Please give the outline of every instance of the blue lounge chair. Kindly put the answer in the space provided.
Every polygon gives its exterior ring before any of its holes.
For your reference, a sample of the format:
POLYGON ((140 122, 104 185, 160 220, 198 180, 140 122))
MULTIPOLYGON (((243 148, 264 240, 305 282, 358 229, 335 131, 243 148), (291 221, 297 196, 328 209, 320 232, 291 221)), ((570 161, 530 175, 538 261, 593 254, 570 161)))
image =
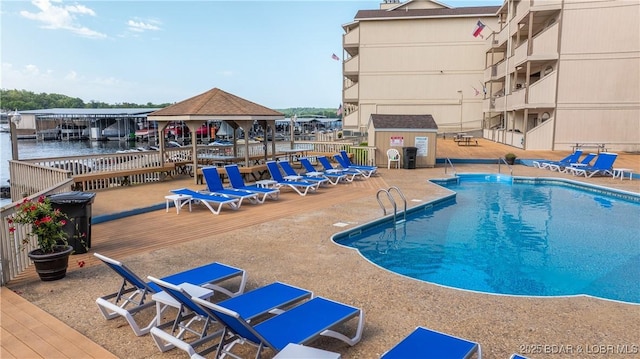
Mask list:
POLYGON ((237 206, 241 205, 243 199, 248 199, 252 203, 260 203, 257 193, 239 189, 231 188, 225 188, 221 180, 217 167, 206 167, 201 169, 204 177, 208 192, 212 194, 236 198, 240 200, 237 206))
POLYGON ((257 347, 256 358, 260 357, 263 348, 270 348, 276 353, 282 350, 287 344, 291 343, 305 345, 323 336, 336 338, 352 346, 360 341, 364 324, 364 314, 361 309, 320 297, 316 297, 257 324, 252 326, 248 320, 238 312, 193 296, 193 301, 204 308, 209 308, 218 320, 224 327, 224 332, 218 345, 217 358, 221 352, 227 353, 234 346, 226 344, 240 342, 252 344, 257 347), (357 328, 354 335, 350 337, 343 333, 338 332, 336 328, 343 328, 343 324, 354 318, 358 318, 357 328))
POLYGON ((332 173, 334 172, 329 173, 320 171, 317 171, 308 158, 304 157, 299 159, 299 162, 302 164, 306 171, 305 175, 310 176, 321 176, 328 179, 330 184, 335 185, 339 183, 346 181, 347 175, 339 173, 332 173))
POLYGON ((223 196, 214 194, 202 193, 186 188, 177 189, 171 190, 172 193, 177 194, 188 195, 192 197, 192 201, 196 203, 201 203, 207 207, 213 214, 219 214, 221 210, 223 205, 228 205, 231 209, 236 210, 240 208, 240 199, 236 198, 232 198, 227 196, 223 196))
POLYGON ((613 176, 613 165, 617 157, 616 153, 601 152, 592 166, 578 167, 571 167, 570 171, 574 175, 583 175, 587 178, 593 177, 594 175, 603 176, 609 175, 613 176))
POLYGON ((469 358, 475 353, 477 353, 477 357, 481 359, 481 349, 479 344, 477 343, 439 332, 422 327, 418 327, 400 342, 387 352, 382 355, 381 359, 396 359, 414 358, 418 357, 423 358, 433 358, 464 359, 469 358))
POLYGON ((550 165, 554 164, 561 165, 564 167, 577 162, 582 154, 582 150, 576 150, 575 152, 562 159, 558 161, 533 161, 533 166, 539 168, 546 169, 550 169, 550 165))
POLYGON ((316 182, 314 183, 302 181, 290 181, 285 179, 280 171, 280 169, 275 161, 267 161, 266 164, 272 178, 276 182, 279 187, 287 187, 292 189, 298 193, 299 195, 304 196, 310 191, 312 192, 316 191, 320 184, 316 182))
POLYGON ((359 171, 351 169, 338 168, 334 168, 330 161, 329 161, 327 157, 323 156, 318 156, 317 159, 319 163, 323 166, 325 173, 332 173, 337 174, 346 175, 346 181, 351 182, 356 178, 365 178, 364 174, 359 171))
POLYGON ((352 163, 348 154, 345 150, 341 150, 338 155, 337 153, 334 157, 343 168, 349 168, 353 169, 360 170, 366 173, 366 177, 368 178, 372 175, 377 173, 378 166, 357 165, 352 163))
POLYGON ((285 175, 286 175, 285 180, 287 177, 302 180, 306 182, 317 182, 320 186, 329 182, 328 178, 321 176, 304 175, 298 174, 288 161, 280 161, 278 163, 283 170, 285 175))
POLYGON ((277 200, 281 191, 277 188, 267 188, 259 187, 255 185, 246 185, 244 181, 241 173, 238 168, 239 167, 235 164, 224 166, 231 184, 232 188, 243 190, 255 193, 259 195, 257 200, 263 204, 267 197, 277 200))
MULTIPOLYGON (((126 266, 120 262, 94 252, 93 254, 124 279, 118 290, 113 293, 100 297, 96 301, 98 307, 105 319, 110 320, 120 316, 124 318, 137 336, 145 335, 156 325, 160 318, 156 316, 142 328, 134 318, 135 314, 155 304, 150 296, 163 290, 154 283, 144 281, 126 266)), ((215 262, 210 264, 173 274, 162 278, 166 282, 177 284, 188 282, 210 289, 218 291, 232 297, 242 293, 246 284, 246 275, 244 270, 215 262), (221 283, 240 277, 239 287, 235 292, 223 287, 221 283)))
POLYGON ((556 171, 564 173, 570 173, 571 171, 570 172, 571 167, 573 167, 590 166, 593 159, 597 157, 597 154, 593 153, 588 153, 583 159, 578 162, 569 164, 568 166, 564 166, 555 164, 552 164, 549 166, 551 171, 556 171))
MULTIPOLYGON (((158 348, 163 352, 176 347, 187 352, 192 358, 194 354, 204 355, 216 349, 215 345, 203 348, 204 344, 216 338, 222 334, 220 327, 214 328, 210 325, 217 323, 217 319, 210 309, 195 303, 193 294, 189 292, 189 285, 175 285, 150 276, 149 280, 163 289, 165 294, 171 297, 175 302, 178 312, 174 321, 152 328, 150 333, 158 348), (194 335, 185 336, 188 332, 194 335), (170 331, 164 330, 170 326, 170 331), (200 325, 192 325, 197 322, 200 325)), ((313 297, 312 292, 279 282, 275 282, 270 284, 239 295, 216 304, 220 306, 240 313, 249 320, 259 317, 263 318, 267 316, 282 313, 284 309, 313 297)))

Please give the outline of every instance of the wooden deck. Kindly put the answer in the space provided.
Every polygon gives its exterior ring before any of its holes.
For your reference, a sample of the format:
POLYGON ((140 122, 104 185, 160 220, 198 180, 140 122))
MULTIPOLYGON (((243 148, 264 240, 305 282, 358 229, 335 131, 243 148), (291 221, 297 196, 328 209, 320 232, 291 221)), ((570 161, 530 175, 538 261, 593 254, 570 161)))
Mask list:
POLYGON ((1 287, 0 317, 1 327, 1 347, 0 356, 5 359, 18 358, 117 358, 115 356, 77 331, 27 301, 6 287, 1 287))
MULTIPOLYGON (((330 193, 311 194, 303 197, 284 189, 277 204, 252 205, 247 203, 238 211, 223 210, 220 215, 213 215, 203 206, 195 206, 191 214, 184 207, 178 221, 167 221, 168 216, 178 216, 172 207, 167 214, 164 210, 153 211, 140 216, 128 217, 92 226, 92 247, 89 253, 71 256, 69 271, 79 270, 78 261, 84 261, 86 267, 101 264, 92 254, 97 252, 116 258, 125 258, 131 255, 154 251, 208 235, 220 234, 237 229, 286 217, 294 217, 308 212, 331 208, 338 202, 346 202, 358 198, 374 195, 379 188, 388 188, 394 177, 419 173, 423 176, 442 176, 443 168, 410 172, 406 170, 388 170, 384 167, 382 175, 363 181, 357 181, 348 185, 340 185, 321 191, 330 193), (199 225, 204 221, 218 223, 225 225, 205 226, 199 225), (185 228, 189 228, 189 236, 184 235, 185 228), (153 223, 164 223, 160 227, 153 223)), ((0 355, 4 358, 106 358, 114 356, 67 325, 33 305, 9 289, 2 287, 0 325, 2 332, 0 355)), ((150 184, 98 191, 91 211, 94 217, 164 203, 164 195, 168 194, 170 189, 182 187, 202 188, 202 185, 196 185, 193 178, 184 175, 184 178, 150 184)), ((438 158, 498 158, 510 151, 522 158, 560 159, 568 153, 547 151, 526 152, 480 139, 478 146, 459 146, 451 139, 438 139, 438 158)), ((640 188, 638 181, 622 181, 610 179, 588 179, 590 182, 637 192, 640 188)), ((621 154, 616 164, 620 167, 633 168, 635 173, 640 172, 640 155, 621 154)), ((39 281, 32 267, 8 285, 39 281)), ((514 175, 540 175, 540 170, 515 166, 514 175)), ((544 175, 553 175, 547 171, 544 175)))

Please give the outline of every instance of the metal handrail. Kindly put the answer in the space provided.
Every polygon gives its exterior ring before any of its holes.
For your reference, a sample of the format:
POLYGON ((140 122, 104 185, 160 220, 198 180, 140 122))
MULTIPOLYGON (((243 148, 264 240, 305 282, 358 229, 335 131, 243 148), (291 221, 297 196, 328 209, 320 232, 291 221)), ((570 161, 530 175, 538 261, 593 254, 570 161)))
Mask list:
POLYGON ((500 157, 498 159, 498 173, 501 173, 501 163, 505 162, 503 163, 506 165, 507 165, 510 171, 510 175, 513 176, 513 170, 512 166, 508 164, 504 158, 500 157))
POLYGON ((398 187, 392 186, 387 189, 379 189, 376 195, 376 199, 383 210, 383 215, 387 215, 386 206, 382 202, 380 198, 380 193, 386 193, 387 197, 392 205, 394 210, 393 215, 394 224, 402 223, 406 221, 407 201, 405 197, 398 187), (397 204, 395 200, 391 194, 391 190, 395 190, 399 194, 402 199, 404 203, 404 217, 402 221, 397 221, 397 204))
POLYGON ((457 174, 455 167, 449 158, 447 158, 449 157, 445 158, 445 174, 447 174, 447 168, 446 163, 450 163, 448 164, 452 167, 454 176, 457 174))
POLYGON ((386 207, 382 202, 380 198, 380 193, 385 193, 387 196, 394 209, 394 223, 397 210, 397 206, 395 201, 393 199, 388 190, 384 189, 379 189, 376 195, 377 200, 379 204, 383 210, 383 215, 387 215, 386 208, 386 207))
MULTIPOLYGON (((404 204, 403 220, 401 221, 406 221, 407 203, 406 197, 404 195, 400 190, 399 188, 395 186, 391 186, 387 191, 389 194, 390 196, 391 194, 391 190, 395 190, 399 195, 402 199, 404 204)), ((395 216, 394 218, 394 223, 400 223, 396 221, 395 220, 395 216)))

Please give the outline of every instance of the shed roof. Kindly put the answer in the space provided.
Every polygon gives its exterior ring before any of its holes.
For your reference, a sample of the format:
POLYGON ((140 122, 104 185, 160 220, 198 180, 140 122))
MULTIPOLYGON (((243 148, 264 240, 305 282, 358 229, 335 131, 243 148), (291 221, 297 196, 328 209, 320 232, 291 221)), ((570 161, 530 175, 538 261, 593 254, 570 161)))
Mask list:
POLYGON ((375 128, 378 129, 392 128, 397 129, 403 128, 408 129, 422 129, 437 130, 438 126, 432 116, 428 114, 424 115, 409 115, 387 114, 371 114, 371 120, 375 128))
POLYGON ((150 116, 208 116, 223 117, 227 116, 236 118, 245 116, 252 117, 274 116, 282 119, 284 115, 279 112, 231 94, 217 88, 214 88, 208 91, 177 103, 152 113, 150 116))

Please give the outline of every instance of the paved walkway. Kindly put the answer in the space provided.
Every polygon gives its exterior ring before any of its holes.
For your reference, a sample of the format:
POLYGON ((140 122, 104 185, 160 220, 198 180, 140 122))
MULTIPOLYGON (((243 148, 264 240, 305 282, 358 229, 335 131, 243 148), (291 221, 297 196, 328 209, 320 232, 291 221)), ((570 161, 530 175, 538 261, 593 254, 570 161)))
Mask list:
MULTIPOLYGON (((394 293, 392 301, 397 305, 409 308, 403 293, 414 284, 403 279, 380 273, 324 241, 335 229, 313 225, 318 220, 329 223, 340 220, 356 223, 380 216, 379 209, 371 208, 370 203, 377 189, 397 184, 409 198, 429 199, 441 195, 435 189, 425 194, 424 179, 451 176, 454 169, 439 167, 433 169, 399 170, 381 170, 382 175, 370 180, 330 189, 309 199, 285 192, 279 202, 258 206, 244 205, 239 214, 226 211, 214 217, 206 209, 196 208, 193 213, 155 211, 94 226, 94 246, 90 253, 71 257, 69 282, 95 283, 96 270, 105 275, 92 254, 94 250, 121 259, 135 258, 142 261, 146 253, 154 257, 135 264, 152 268, 157 267, 157 259, 169 250, 177 251, 163 270, 187 266, 197 259, 193 253, 179 258, 186 243, 210 237, 228 245, 219 247, 215 255, 222 261, 237 261, 243 256, 242 266, 251 274, 252 286, 275 279, 310 286, 319 293, 340 294, 339 298, 367 307, 370 313, 367 337, 362 343, 346 352, 346 357, 376 357, 375 353, 390 347, 415 321, 463 336, 477 339, 499 357, 515 351, 515 347, 486 331, 489 320, 470 307, 482 307, 486 317, 494 319, 500 313, 524 313, 512 300, 465 294, 431 286, 415 286, 414 295, 427 296, 440 305, 436 313, 425 308, 422 314, 413 313, 411 323, 396 331, 398 324, 379 326, 391 319, 384 303, 376 301, 379 297, 394 293), (264 235, 289 248, 288 259, 282 270, 272 261, 276 244, 257 241, 242 234, 232 241, 233 231, 240 231, 260 223, 278 223, 278 228, 259 227, 264 235), (331 271, 333 281, 312 283, 310 278, 318 276, 315 272, 292 273, 288 268, 306 256, 304 250, 312 250, 324 271, 331 271), (473 323, 463 320, 460 327, 439 317, 452 310, 459 316, 477 313, 473 323), (352 258, 342 263, 342 274, 323 267, 341 258, 352 258), (350 280, 372 288, 355 290, 343 288, 350 280), (300 227, 301 221, 305 221, 305 227, 316 228, 313 234, 300 227), (261 271, 266 259, 270 264, 270 272, 261 271), (82 269, 74 263, 83 260, 87 265, 82 269), (262 250, 256 253, 247 248, 261 246, 262 250), (394 336, 376 334, 393 330, 394 336), (339 206, 338 202, 349 203, 353 207, 339 206), (301 233, 307 237, 304 243, 298 238, 301 233), (251 251, 251 258, 243 258, 251 251)), ((3 358, 46 357, 108 357, 101 347, 31 303, 40 303, 48 312, 65 313, 65 303, 53 303, 47 299, 63 295, 54 284, 42 285, 31 270, 10 283, 7 287, 28 289, 30 301, 2 287, 2 349, 0 353, 3 358)), ((178 179, 147 185, 117 188, 98 192, 92 208, 93 217, 113 216, 119 213, 144 212, 148 207, 161 208, 170 189, 182 187, 199 188, 189 176, 178 179)), ((129 338, 131 334, 124 328, 113 328, 100 317, 94 303, 96 293, 104 293, 104 288, 88 288, 87 293, 77 293, 87 312, 80 316, 62 318, 81 331, 91 333, 95 341, 112 345, 123 356, 157 353, 149 339, 129 338), (122 339, 136 340, 137 351, 131 352, 131 346, 119 347, 114 343, 113 330, 117 330, 122 339), (87 314, 92 319, 80 320, 87 314)), ((459 147, 449 140, 438 140, 438 158, 499 158, 512 148, 481 140, 479 146, 459 147)), ((572 176, 518 165, 513 167, 513 174, 521 176, 559 176, 640 193, 640 182, 607 178, 578 179, 572 176)), ((550 306, 537 302, 536 310, 550 315, 552 309, 591 313, 581 305, 586 300, 575 300, 580 304, 569 304, 570 310, 560 305, 550 306)), ((559 159, 566 156, 566 152, 514 152, 521 158, 538 158, 559 159)), ((540 332, 544 324, 535 322, 545 316, 533 314, 535 318, 522 327, 507 329, 506 322, 494 325, 494 330, 521 331, 533 326, 540 332)), ((640 173, 640 155, 621 154, 617 163, 640 173)), ((497 165, 454 165, 458 172, 497 172, 497 165)), ((588 321, 581 330, 574 324, 562 334, 573 332, 585 337, 594 331, 588 327, 597 324, 588 321)), ((173 351, 159 357, 181 357, 181 353, 173 351)), ((546 333, 542 335, 560 335, 560 325, 554 328, 557 333, 546 333)), ((626 312, 615 308, 613 316, 626 312)), ((528 333, 533 340, 541 334, 528 333)), ((615 329, 601 328, 604 333, 615 329)), ((68 288, 72 294, 78 288, 68 288)))

